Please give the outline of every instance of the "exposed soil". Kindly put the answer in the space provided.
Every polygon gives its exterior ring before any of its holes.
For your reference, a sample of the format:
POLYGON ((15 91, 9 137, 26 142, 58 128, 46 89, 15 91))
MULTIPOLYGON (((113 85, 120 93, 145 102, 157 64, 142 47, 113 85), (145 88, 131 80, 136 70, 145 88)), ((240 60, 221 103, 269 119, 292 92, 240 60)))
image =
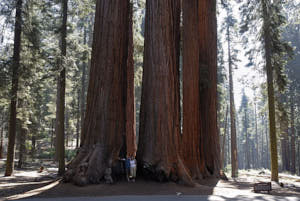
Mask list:
MULTIPOLYGON (((260 175, 258 170, 244 171, 240 171, 238 179, 226 181, 211 179, 199 182, 195 187, 188 187, 174 183, 160 183, 138 179, 133 183, 122 181, 112 185, 105 184, 93 185, 82 187, 75 186, 70 183, 63 183, 56 176, 55 164, 51 162, 43 162, 44 170, 40 173, 38 173, 40 162, 31 167, 20 170, 16 170, 14 176, 10 177, 3 177, 4 170, 3 165, 3 161, 0 161, 0 201, 9 197, 11 199, 17 199, 30 196, 37 197, 45 197, 49 198, 62 197, 104 196, 119 195, 177 195, 181 194, 186 195, 221 195, 233 196, 254 194, 253 189, 253 184, 257 182, 266 182, 270 180, 270 172, 266 170, 260 175)), ((276 183, 272 183, 272 188, 271 195, 286 196, 300 196, 300 177, 293 176, 286 174, 280 174, 280 180, 283 184, 283 187, 276 183)))

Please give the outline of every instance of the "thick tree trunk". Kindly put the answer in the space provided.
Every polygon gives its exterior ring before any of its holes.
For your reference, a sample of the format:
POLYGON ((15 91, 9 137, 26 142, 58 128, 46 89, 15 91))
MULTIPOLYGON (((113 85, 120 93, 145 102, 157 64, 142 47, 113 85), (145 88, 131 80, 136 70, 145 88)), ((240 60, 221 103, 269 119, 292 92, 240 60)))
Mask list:
POLYGON ((179 136, 180 138, 180 115, 179 106, 180 102, 179 91, 179 52, 180 0, 147 0, 146 5, 145 49, 144 56, 143 84, 142 89, 141 109, 140 116, 140 128, 138 152, 138 159, 140 172, 143 176, 160 181, 171 180, 181 180, 191 184, 191 179, 187 173, 180 155, 179 136))
POLYGON ((57 157, 59 164, 58 174, 63 175, 65 171, 65 132, 64 124, 65 116, 65 98, 66 76, 66 71, 65 66, 63 62, 65 57, 66 57, 66 50, 67 46, 66 42, 67 32, 67 20, 68 4, 68 0, 62 0, 61 4, 62 8, 62 16, 61 39, 61 47, 60 45, 61 53, 61 58, 59 62, 60 70, 61 70, 58 78, 57 85, 57 91, 56 120, 56 149, 57 157))
MULTIPOLYGON (((97 0, 92 56, 89 86, 87 100, 86 114, 82 130, 84 137, 80 150, 75 159, 69 164, 67 173, 64 179, 71 180, 78 185, 84 185, 90 183, 98 183, 105 177, 110 177, 115 174, 114 168, 118 161, 119 157, 126 157, 126 153, 121 152, 121 148, 127 143, 135 147, 135 142, 129 142, 123 137, 127 133, 135 134, 130 131, 126 132, 126 124, 130 129, 134 125, 134 121, 132 114, 133 103, 128 103, 126 100, 133 101, 132 94, 127 95, 127 91, 131 91, 134 86, 126 86, 133 83, 131 72, 133 72, 132 57, 132 49, 128 50, 132 46, 130 16, 130 0, 115 1, 107 0, 97 0), (127 115, 125 111, 130 111, 131 113, 127 115)), ((135 155, 133 147, 127 147, 131 156, 135 155)), ((135 139, 132 135, 130 139, 135 139)))
POLYGON ((291 174, 295 174, 296 172, 296 147, 295 130, 295 114, 294 116, 295 111, 294 106, 294 102, 293 91, 291 91, 290 110, 291 108, 291 139, 290 143, 291 147, 291 174))
POLYGON ((216 60, 217 50, 216 19, 216 1, 212 0, 207 1, 192 0, 194 1, 183 2, 183 22, 184 26, 183 47, 183 151, 182 153, 186 164, 193 178, 200 179, 212 175, 219 175, 220 167, 220 155, 219 138, 217 130, 216 94, 217 72, 217 64, 216 60))
POLYGON ((263 31, 264 45, 266 64, 267 78, 268 92, 269 120, 270 142, 271 164, 271 180, 274 181, 278 182, 278 162, 277 147, 277 143, 275 115, 275 109, 274 90, 274 86, 273 72, 273 68, 271 58, 272 54, 271 49, 272 48, 270 32, 270 23, 269 14, 267 8, 266 2, 262 1, 263 17, 264 30, 263 31))
POLYGON ((18 71, 20 64, 21 39, 22 25, 22 0, 17 0, 16 3, 16 9, 15 26, 14 47, 13 61, 12 72, 12 82, 11 97, 9 127, 8 145, 7 156, 6 167, 5 176, 11 176, 13 172, 14 168, 15 145, 16 127, 16 114, 17 114, 16 110, 17 98, 18 86, 18 82, 19 78, 18 71))

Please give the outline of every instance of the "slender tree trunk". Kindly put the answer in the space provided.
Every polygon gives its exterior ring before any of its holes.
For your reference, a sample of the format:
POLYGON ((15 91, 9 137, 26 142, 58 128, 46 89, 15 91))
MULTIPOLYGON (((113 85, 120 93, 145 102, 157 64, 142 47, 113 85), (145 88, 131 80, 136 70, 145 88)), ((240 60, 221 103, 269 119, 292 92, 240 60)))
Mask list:
MULTIPOLYGON (((0 130, 0 158, 1 160, 4 156, 3 155, 3 148, 4 134, 4 124, 3 122, 0 130)), ((4 119, 4 117, 1 118, 4 119)))
POLYGON ((294 113, 295 111, 294 106, 294 102, 293 91, 291 91, 290 110, 291 108, 291 139, 290 143, 291 147, 291 174, 295 174, 296 172, 296 147, 295 130, 295 125, 294 121, 295 117, 294 113))
POLYGON ((69 111, 67 108, 65 111, 65 139, 66 137, 65 142, 65 147, 68 148, 69 144, 69 134, 70 136, 69 129, 69 111))
POLYGON ((19 146, 19 159, 17 167, 20 168, 22 168, 24 164, 25 160, 26 152, 26 140, 27 132, 27 128, 24 127, 24 122, 21 122, 20 120, 20 126, 19 143, 20 143, 19 146))
MULTIPOLYGON (((85 105, 86 99, 85 95, 86 87, 86 75, 87 77, 86 69, 88 64, 87 62, 88 58, 88 54, 85 50, 83 60, 84 61, 82 65, 82 70, 81 87, 81 99, 80 104, 81 104, 80 108, 81 116, 81 128, 83 128, 84 119, 85 111, 85 105)), ((84 29, 84 45, 88 44, 87 43, 87 32, 85 27, 84 29)), ((82 129, 80 138, 81 146, 84 141, 84 132, 82 129)))
POLYGON ((261 167, 264 167, 264 160, 265 162, 264 155, 264 134, 263 136, 264 132, 263 126, 264 124, 264 118, 262 115, 261 122, 262 127, 261 132, 261 167))
POLYGON ((51 150, 53 148, 54 140, 54 121, 56 120, 52 119, 51 122, 51 150))
POLYGON ((183 1, 183 23, 184 27, 183 46, 183 140, 183 150, 182 154, 188 169, 189 169, 192 177, 196 179, 200 179, 212 175, 219 175, 220 167, 220 151, 219 136, 217 130, 217 115, 216 110, 217 106, 216 102, 217 64, 216 60, 217 56, 216 15, 216 1, 205 1, 193 0, 193 1, 183 1))
POLYGON ((32 145, 31 150, 31 154, 33 160, 35 158, 36 148, 36 139, 35 134, 33 134, 31 140, 32 145))
MULTIPOLYGON (((127 71, 133 72, 132 60, 132 53, 128 52, 129 47, 133 47, 131 38, 130 11, 130 0, 117 1, 105 0, 97 0, 92 57, 87 102, 86 114, 82 130, 84 137, 81 147, 78 154, 68 167, 68 171, 65 177, 66 181, 71 180, 78 185, 84 185, 90 183, 98 183, 105 177, 109 177, 115 174, 114 169, 118 162, 118 158, 122 156, 126 156, 126 153, 122 153, 121 149, 127 141, 123 136, 127 133, 126 128, 126 120, 129 126, 135 124, 128 121, 134 121, 134 119, 127 119, 133 115, 126 115, 127 107, 132 104, 127 103, 127 87, 133 88, 133 86, 127 86, 129 82, 133 85, 132 81, 127 81, 127 71)), ((135 141, 130 143, 135 146, 135 141)), ((127 148, 131 151, 133 147, 127 148)))
POLYGON ((80 102, 81 104, 80 97, 81 97, 80 94, 80 90, 78 90, 78 94, 77 105, 78 103, 77 108, 77 116, 76 131, 76 148, 80 147, 79 146, 80 130, 80 119, 81 121, 80 114, 81 114, 80 111, 80 102))
POLYGON ((17 114, 16 110, 18 86, 19 78, 18 71, 20 64, 21 39, 22 25, 22 0, 16 0, 16 10, 15 25, 14 48, 13 58, 12 75, 11 101, 10 106, 9 128, 8 145, 7 156, 6 167, 5 176, 10 176, 13 174, 14 166, 15 147, 16 125, 16 114, 17 114))
POLYGON ((270 142, 271 164, 271 180, 274 181, 278 182, 278 162, 277 145, 277 141, 275 119, 275 110, 274 89, 273 68, 271 58, 272 57, 271 46, 270 25, 270 21, 269 14, 267 8, 266 2, 264 1, 262 2, 263 16, 264 31, 263 29, 264 46, 266 63, 267 78, 268 94, 269 118, 270 142))
POLYGON ((64 145, 65 141, 65 130, 64 126, 65 112, 65 103, 66 71, 64 61, 64 60, 66 56, 66 50, 67 46, 66 42, 67 32, 67 26, 68 0, 62 0, 61 2, 62 16, 61 39, 61 47, 60 45, 61 53, 61 58, 59 62, 60 70, 61 70, 58 78, 57 87, 57 104, 56 108, 57 112, 56 123, 56 146, 57 154, 59 165, 58 173, 59 175, 63 175, 65 171, 65 149, 64 145))
MULTIPOLYGON (((235 107, 234 95, 233 76, 232 61, 231 56, 230 41, 228 41, 228 47, 229 67, 229 83, 230 103, 230 118, 231 124, 230 122, 231 128, 231 155, 232 177, 234 178, 238 176, 238 162, 237 145, 236 126, 235 107)), ((230 34, 229 29, 227 26, 227 30, 228 34, 230 34)))
POLYGON ((250 154, 251 150, 249 148, 249 143, 248 128, 248 116, 247 112, 249 112, 245 109, 244 108, 245 114, 244 113, 245 117, 245 124, 244 122, 245 126, 244 124, 245 128, 244 127, 245 131, 245 153, 246 165, 246 169, 250 169, 251 168, 250 165, 250 154))
POLYGON ((228 104, 226 107, 226 112, 224 124, 224 131, 222 143, 221 162, 221 169, 223 169, 224 171, 226 157, 225 152, 226 137, 227 133, 226 135, 227 131, 227 127, 228 111, 228 104))

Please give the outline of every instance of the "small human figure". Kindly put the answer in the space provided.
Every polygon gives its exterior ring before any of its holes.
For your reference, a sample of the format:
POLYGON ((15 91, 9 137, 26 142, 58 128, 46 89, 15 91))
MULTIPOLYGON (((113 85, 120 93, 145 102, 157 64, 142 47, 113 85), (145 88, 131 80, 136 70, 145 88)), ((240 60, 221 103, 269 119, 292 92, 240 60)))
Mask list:
POLYGON ((136 174, 137 167, 136 162, 136 160, 133 156, 130 160, 130 180, 133 182, 135 182, 136 174))
POLYGON ((127 158, 125 160, 125 167, 126 177, 127 181, 130 181, 130 160, 131 159, 127 158))

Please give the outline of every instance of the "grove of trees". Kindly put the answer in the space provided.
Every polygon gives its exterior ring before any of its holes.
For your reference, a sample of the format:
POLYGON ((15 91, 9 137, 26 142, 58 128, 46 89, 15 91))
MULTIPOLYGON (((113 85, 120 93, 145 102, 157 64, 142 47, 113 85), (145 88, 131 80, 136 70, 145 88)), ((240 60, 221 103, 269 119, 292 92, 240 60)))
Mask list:
POLYGON ((0 8, 0 159, 5 158, 5 177, 14 174, 14 160, 18 159, 17 168, 22 168, 35 162, 49 160, 56 163, 58 174, 68 181, 80 186, 99 183, 110 178, 117 180, 121 174, 120 161, 125 158, 136 158, 138 165, 138 177, 162 182, 171 181, 193 186, 197 181, 213 177, 218 178, 225 172, 230 172, 232 177, 238 177, 238 169, 271 169, 271 181, 279 181, 279 172, 287 172, 300 175, 300 67, 299 43, 300 37, 300 3, 265 0, 194 0, 188 1, 170 0, 1 0, 0 8), (241 68, 250 73, 237 81, 241 68))

